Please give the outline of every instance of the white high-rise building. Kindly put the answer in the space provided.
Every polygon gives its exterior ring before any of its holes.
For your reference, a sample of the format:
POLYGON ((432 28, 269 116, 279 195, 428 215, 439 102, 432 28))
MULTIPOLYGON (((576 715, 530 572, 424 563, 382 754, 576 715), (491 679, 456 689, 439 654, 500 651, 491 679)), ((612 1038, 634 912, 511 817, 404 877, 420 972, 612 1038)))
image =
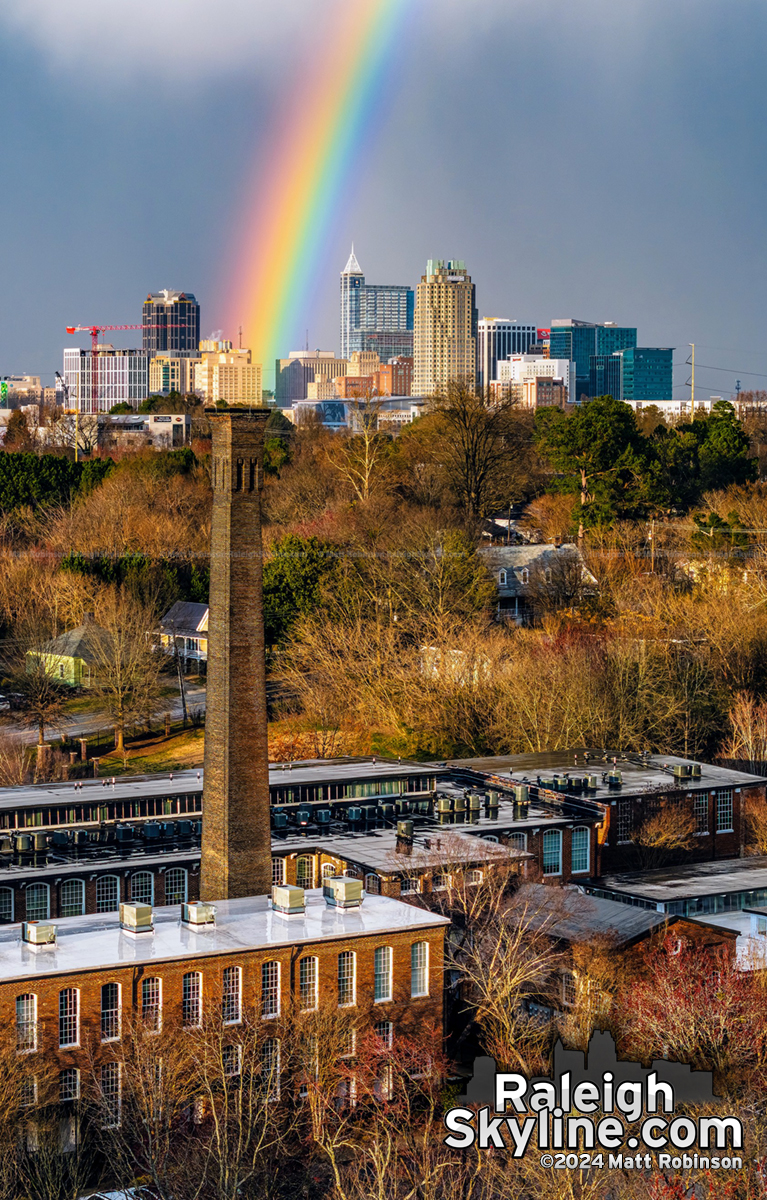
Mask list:
POLYGON ((444 392, 450 383, 459 383, 474 388, 476 381, 476 351, 477 317, 474 286, 462 260, 427 260, 426 272, 417 287, 414 338, 414 359, 412 393, 416 396, 430 396, 437 392, 444 392))
POLYGON ((506 360, 512 355, 526 354, 529 348, 537 340, 537 327, 506 318, 483 318, 478 321, 477 344, 477 382, 479 387, 486 387, 497 378, 497 366, 499 362, 506 360))
POLYGON ((63 375, 69 396, 68 406, 82 413, 106 413, 117 403, 129 403, 134 409, 149 395, 149 353, 143 350, 117 349, 110 345, 99 345, 95 355, 91 349, 68 348, 64 350, 64 366, 63 375))

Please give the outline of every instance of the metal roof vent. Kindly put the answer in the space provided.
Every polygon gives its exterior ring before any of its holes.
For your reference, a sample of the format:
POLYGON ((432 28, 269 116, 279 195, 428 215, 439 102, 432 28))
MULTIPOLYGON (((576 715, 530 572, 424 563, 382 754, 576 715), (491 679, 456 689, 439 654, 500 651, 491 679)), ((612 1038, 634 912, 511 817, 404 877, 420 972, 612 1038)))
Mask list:
POLYGON ((216 909, 214 905, 197 901, 182 904, 182 923, 194 929, 216 928, 216 909))
POLYGON ((323 887, 323 895, 328 905, 344 909, 360 907, 364 898, 363 881, 345 876, 343 877, 332 877, 325 879, 323 887))
POLYGON ((288 885, 272 886, 271 901, 271 906, 273 910, 283 916, 287 916, 305 913, 305 892, 303 887, 288 885))
POLYGON ((150 905, 120 903, 120 926, 123 931, 135 936, 153 932, 152 909, 150 905))
POLYGON ((55 948, 57 940, 57 927, 52 924, 35 921, 22 922, 21 936, 23 942, 35 948, 46 947, 51 947, 55 948))

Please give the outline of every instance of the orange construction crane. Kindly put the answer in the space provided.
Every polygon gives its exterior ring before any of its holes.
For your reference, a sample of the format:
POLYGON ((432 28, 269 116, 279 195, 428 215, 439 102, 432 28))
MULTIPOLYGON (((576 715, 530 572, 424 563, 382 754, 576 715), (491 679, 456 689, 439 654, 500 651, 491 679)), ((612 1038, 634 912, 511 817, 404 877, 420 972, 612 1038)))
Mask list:
MULTIPOLYGON (((92 339, 92 354, 91 371, 92 381, 91 412, 95 414, 98 410, 98 342, 99 334, 109 331, 131 330, 144 329, 144 324, 117 324, 115 325, 95 325, 85 326, 79 325, 66 327, 66 332, 71 335, 77 332, 86 332, 90 334, 92 339)), ((177 325, 164 325, 162 330, 180 328, 182 327, 177 325)))

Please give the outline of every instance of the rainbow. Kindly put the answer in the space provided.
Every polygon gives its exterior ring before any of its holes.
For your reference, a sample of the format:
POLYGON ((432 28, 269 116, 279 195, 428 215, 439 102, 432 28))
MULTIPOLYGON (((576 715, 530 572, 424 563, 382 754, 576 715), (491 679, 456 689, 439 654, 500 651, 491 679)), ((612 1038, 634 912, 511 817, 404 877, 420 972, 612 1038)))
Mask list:
POLYGON ((238 238, 234 285, 227 289, 230 298, 227 328, 243 327, 243 343, 264 366, 264 386, 272 386, 274 360, 303 342, 302 320, 321 268, 331 227, 364 141, 369 137, 382 97, 384 77, 399 30, 412 0, 340 0, 333 19, 326 19, 306 70, 296 72, 297 83, 289 106, 280 113, 268 153, 259 167, 254 184, 256 195, 245 221, 245 233, 238 238))

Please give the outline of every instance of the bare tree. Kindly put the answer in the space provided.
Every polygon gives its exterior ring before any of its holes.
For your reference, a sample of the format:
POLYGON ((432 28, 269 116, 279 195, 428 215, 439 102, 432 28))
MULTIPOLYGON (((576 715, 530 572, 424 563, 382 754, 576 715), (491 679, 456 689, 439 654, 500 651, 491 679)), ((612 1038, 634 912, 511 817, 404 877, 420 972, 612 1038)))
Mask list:
POLYGON ((346 435, 336 438, 328 450, 328 460, 340 477, 351 489, 357 500, 365 504, 374 493, 387 490, 392 482, 388 461, 391 455, 391 436, 379 430, 379 419, 384 400, 371 395, 346 401, 349 429, 346 435))
POLYGON ((97 611, 98 627, 94 627, 90 642, 94 676, 93 690, 104 702, 115 727, 115 744, 117 752, 125 755, 125 732, 128 725, 147 720, 158 711, 160 700, 160 674, 163 663, 162 652, 153 649, 151 633, 156 623, 156 613, 115 589, 103 589, 97 611))
POLYGON ((439 415, 444 432, 443 447, 446 465, 461 508, 470 520, 484 517, 505 500, 509 489, 509 474, 512 467, 514 432, 510 419, 516 403, 509 395, 497 399, 487 390, 477 390, 462 383, 450 383, 444 393, 432 397, 430 403, 432 410, 439 415))

